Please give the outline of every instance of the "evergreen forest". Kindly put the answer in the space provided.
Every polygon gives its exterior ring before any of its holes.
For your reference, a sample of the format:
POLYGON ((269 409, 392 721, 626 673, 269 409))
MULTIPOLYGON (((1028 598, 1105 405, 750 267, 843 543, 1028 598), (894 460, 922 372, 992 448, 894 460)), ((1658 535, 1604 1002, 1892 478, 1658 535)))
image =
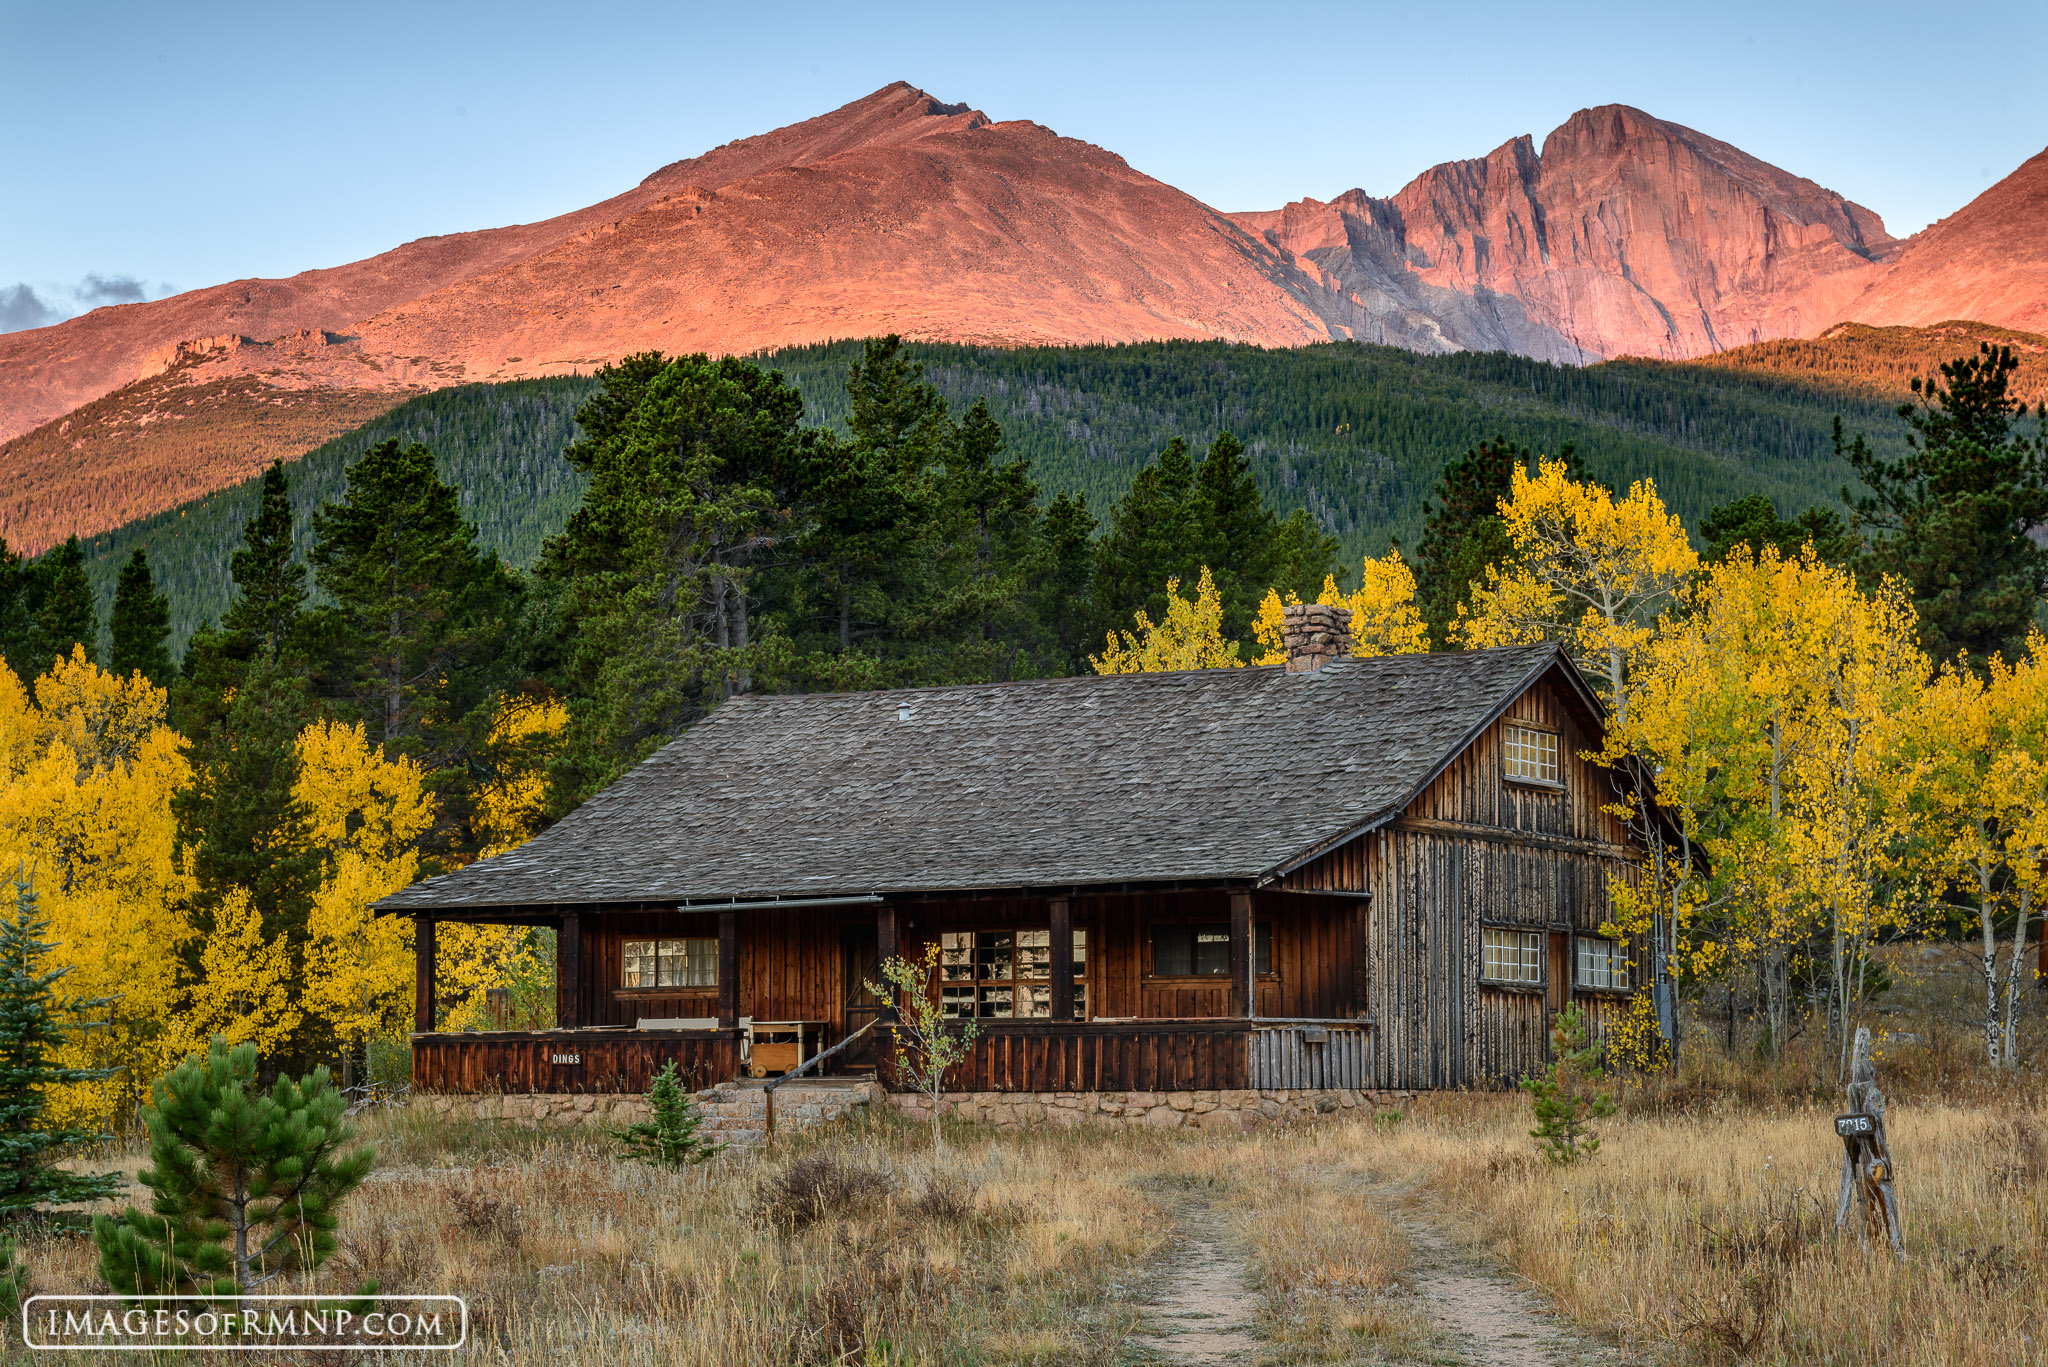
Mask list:
MULTIPOLYGON (((1786 510, 1837 503, 1852 471, 1832 452, 1830 424, 1838 413, 1886 456, 1902 451, 1904 426, 1880 397, 1841 393, 1791 377, 1761 377, 1702 365, 1629 361, 1573 369, 1499 353, 1432 356, 1350 342, 1279 351, 1223 343, 1172 342, 1103 347, 1001 349, 907 343, 902 350, 955 411, 983 400, 1013 455, 1027 458, 1042 498, 1077 493, 1098 518, 1175 436, 1202 451, 1224 430, 1241 442, 1260 493, 1283 515, 1301 509, 1337 541, 1343 565, 1421 536, 1424 504, 1443 466, 1476 443, 1498 436, 1537 452, 1572 446, 1584 474, 1617 487, 1647 475, 1689 526, 1741 495, 1762 494, 1786 510)), ((525 569, 578 505, 583 477, 560 453, 576 438, 575 412, 597 387, 588 377, 463 386, 418 397, 291 464, 297 550, 309 551, 311 510, 341 492, 346 466, 385 439, 429 446, 484 547, 525 569)), ((104 614, 121 568, 143 544, 171 606, 175 652, 200 623, 224 611, 232 589, 226 561, 257 501, 254 480, 80 543, 104 614)), ((758 359, 803 395, 806 421, 845 434, 849 410, 845 381, 860 342, 787 349, 758 359)))

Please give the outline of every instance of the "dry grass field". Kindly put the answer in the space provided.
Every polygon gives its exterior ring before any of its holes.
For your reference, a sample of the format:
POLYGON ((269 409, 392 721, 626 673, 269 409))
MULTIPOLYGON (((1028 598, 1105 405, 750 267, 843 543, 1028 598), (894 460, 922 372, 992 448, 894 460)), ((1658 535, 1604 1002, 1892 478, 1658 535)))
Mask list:
MULTIPOLYGON (((1881 1064, 1908 1248, 1904 1262, 1833 1230, 1839 1092, 1809 1039, 1771 1066, 1718 1053, 1710 1017, 1697 1023, 1686 1075, 1626 1092, 1598 1155, 1561 1169, 1539 1157, 1520 1096, 1437 1095, 1394 1112, 1239 1135, 1097 1129, 952 1130, 936 1159, 923 1125, 872 1113, 676 1174, 616 1158, 602 1135, 435 1121, 401 1109, 365 1120, 381 1166, 345 1214, 343 1247, 322 1282, 336 1289, 375 1275, 387 1291, 462 1293, 474 1328, 461 1362, 594 1364, 1085 1364, 1228 1361, 1250 1364, 1431 1363, 1851 1363, 1888 1367, 2048 1362, 2048 1108, 2037 1071, 1992 1077, 1975 1061, 1966 1021, 1924 993, 1881 1064)), ((44 1234, 23 1246, 39 1291, 99 1291, 89 1240, 44 1234)))

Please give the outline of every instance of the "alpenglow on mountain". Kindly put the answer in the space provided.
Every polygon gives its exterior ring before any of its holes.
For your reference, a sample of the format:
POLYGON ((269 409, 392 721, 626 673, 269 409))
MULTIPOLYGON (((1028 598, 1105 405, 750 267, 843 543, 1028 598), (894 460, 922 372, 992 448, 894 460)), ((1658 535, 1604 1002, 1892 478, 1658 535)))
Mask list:
POLYGON ((243 280, 0 337, 0 536, 35 551, 67 532, 96 533, 243 479, 274 455, 302 452, 415 394, 456 383, 584 372, 639 350, 741 352, 878 334, 1002 346, 1214 338, 1285 347, 1347 337, 1431 352, 1498 349, 1573 364, 1628 354, 1679 359, 1767 339, 1813 335, 1841 320, 1876 323, 1956 317, 2038 328, 2048 296, 2048 235, 2038 231, 2048 160, 2040 156, 1958 214, 1911 240, 1890 238, 1876 213, 1708 136, 1621 105, 1581 111, 1541 142, 1519 136, 1482 158, 1436 166, 1387 199, 1354 192, 1258 212, 1224 212, 1135 170, 1114 153, 1025 121, 1000 122, 899 82, 831 113, 668 165, 612 200, 543 222, 418 240, 364 261, 278 280, 243 280))

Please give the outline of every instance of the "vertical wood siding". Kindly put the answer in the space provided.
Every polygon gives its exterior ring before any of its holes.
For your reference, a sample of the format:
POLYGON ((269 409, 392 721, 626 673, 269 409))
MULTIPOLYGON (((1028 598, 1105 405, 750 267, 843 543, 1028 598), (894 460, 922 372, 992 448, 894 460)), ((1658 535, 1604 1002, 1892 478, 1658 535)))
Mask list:
MULTIPOLYGON (((1601 809, 1618 798, 1615 776, 1579 756, 1599 743, 1574 700, 1547 678, 1523 695, 1389 825, 1341 846, 1290 875, 1283 885, 1295 889, 1368 890, 1373 894, 1368 950, 1374 1030, 1370 1032, 1376 1086, 1411 1088, 1508 1085, 1547 1062, 1550 1014, 1544 993, 1481 984, 1481 928, 1492 923, 1563 936, 1568 971, 1575 972, 1575 936, 1594 933, 1611 916, 1611 880, 1636 881, 1641 863, 1621 819, 1601 809), (1559 732, 1561 787, 1551 788, 1510 781, 1503 772, 1502 733, 1512 723, 1559 732)), ((1599 1031, 1626 1007, 1625 995, 1576 990, 1570 994, 1599 1031)))
POLYGON ((1311 1089, 1330 1088, 1369 1089, 1379 1086, 1374 1068, 1369 1029, 1364 1026, 1331 1025, 1326 1027, 1276 1026, 1253 1026, 1250 1086, 1256 1089, 1311 1089))

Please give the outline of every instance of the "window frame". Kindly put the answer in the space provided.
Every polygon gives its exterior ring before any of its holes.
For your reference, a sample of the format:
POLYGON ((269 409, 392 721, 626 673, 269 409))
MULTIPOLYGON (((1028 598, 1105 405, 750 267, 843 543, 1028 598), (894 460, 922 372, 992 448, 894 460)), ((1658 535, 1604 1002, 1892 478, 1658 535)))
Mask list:
POLYGON ((1633 976, 1634 964, 1629 948, 1620 941, 1610 937, 1574 934, 1573 939, 1573 991, 1626 995, 1634 991, 1633 976), (1605 985, 1586 982, 1584 976, 1587 967, 1585 951, 1594 945, 1605 946, 1608 981, 1605 985), (1622 965, 1626 980, 1619 985, 1612 984, 1613 968, 1617 961, 1622 965))
POLYGON ((1552 791, 1564 791, 1565 756, 1562 734, 1558 729, 1519 722, 1505 722, 1500 739, 1503 779, 1509 783, 1552 791), (1549 737, 1551 751, 1550 759, 1557 776, 1548 778, 1537 775, 1514 773, 1512 756, 1518 734, 1549 737))
POLYGON ((659 934, 636 934, 619 938, 619 982, 614 991, 624 995, 671 996, 716 992, 719 988, 719 942, 716 936, 659 934), (646 943, 652 947, 655 985, 644 986, 626 981, 628 959, 642 956, 629 956, 627 946, 646 943), (708 960, 709 982, 688 983, 692 955, 690 948, 692 944, 708 946, 705 955, 708 960), (684 982, 664 985, 660 983, 661 964, 680 957, 684 982), (683 946, 680 956, 663 954, 660 947, 664 944, 679 944, 683 946))
POLYGON ((1507 923, 1481 922, 1481 933, 1479 982, 1495 989, 1536 993, 1547 992, 1549 985, 1549 933, 1546 928, 1507 923), (1536 977, 1532 979, 1522 977, 1504 978, 1490 974, 1487 965, 1487 939, 1489 935, 1510 935, 1522 937, 1517 953, 1525 962, 1531 951, 1530 941, 1534 942, 1533 951, 1536 977))
MULTIPOLYGON (((1196 941, 1192 938, 1196 933, 1221 930, 1228 938, 1229 922, 1195 922, 1161 921, 1147 925, 1144 943, 1145 963, 1143 977, 1146 981, 1207 984, 1228 983, 1230 979, 1226 948, 1225 965, 1219 972, 1192 972, 1196 941), (1190 971, 1186 973, 1165 973, 1158 970, 1157 939, 1161 931, 1184 931, 1188 933, 1190 971)), ((1274 924, 1270 919, 1253 922, 1254 977, 1263 980, 1277 980, 1278 974, 1273 966, 1274 924), (1262 948, 1265 967, 1258 967, 1262 948)))
MULTIPOLYGON (((936 988, 942 1016, 947 1020, 1004 1021, 1051 1020, 1051 984, 1050 927, 1012 926, 943 931, 939 938, 941 958, 936 988), (1008 976, 981 976, 985 956, 981 937, 1009 937, 1008 976), (1024 957, 1019 951, 1022 936, 1045 937, 1046 971, 1043 977, 1022 975, 1024 957), (984 993, 1009 991, 1009 1015, 985 1013, 979 1009, 989 1000, 984 993), (1039 991, 1045 994, 1046 1014, 1019 1014, 1015 1008, 1028 992, 1034 1004, 1039 991), (970 1015, 948 1010, 949 1001, 965 1001, 976 1008, 970 1015), (966 964, 948 963, 947 955, 965 950, 966 964), (969 977, 953 977, 948 970, 962 965, 972 971, 969 977), (966 946, 947 942, 965 938, 966 946)), ((1074 1020, 1089 1020, 1087 928, 1074 925, 1073 1000, 1074 1020)), ((1021 947, 1035 949, 1042 947, 1034 944, 1021 947)))

